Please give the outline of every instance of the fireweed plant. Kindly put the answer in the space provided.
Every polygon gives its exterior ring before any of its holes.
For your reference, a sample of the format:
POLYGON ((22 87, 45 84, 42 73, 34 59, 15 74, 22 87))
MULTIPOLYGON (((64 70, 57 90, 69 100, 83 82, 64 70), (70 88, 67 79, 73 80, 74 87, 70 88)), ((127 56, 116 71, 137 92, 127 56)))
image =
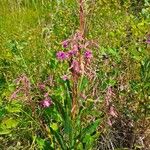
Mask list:
MULTIPOLYGON (((64 64, 68 64, 68 69, 66 70, 66 74, 61 76, 60 79, 63 81, 60 83, 60 87, 63 86, 63 93, 64 97, 62 97, 58 94, 56 95, 52 92, 54 87, 53 82, 49 85, 49 80, 53 80, 52 78, 40 83, 38 83, 36 87, 32 85, 26 75, 22 75, 21 77, 16 80, 16 90, 11 96, 11 100, 18 99, 25 99, 27 105, 31 107, 32 112, 32 116, 41 129, 41 131, 46 140, 45 141, 45 145, 43 145, 43 149, 47 147, 53 149, 60 148, 64 150, 77 149, 90 149, 92 148, 96 138, 98 136, 96 130, 99 125, 100 120, 93 117, 93 122, 87 125, 86 126, 87 122, 83 119, 89 114, 91 108, 84 107, 83 104, 86 100, 86 98, 80 88, 84 83, 83 81, 85 77, 90 81, 93 75, 90 71, 91 69, 91 63, 93 58, 93 54, 91 48, 92 42, 88 41, 84 39, 82 34, 78 30, 73 36, 66 40, 62 42, 63 51, 58 51, 56 54, 56 58, 58 62, 64 64), (41 110, 42 114, 39 116, 41 110), (35 99, 39 99, 35 101, 35 99)), ((110 110, 112 116, 114 110, 110 110)), ((39 144, 39 141, 36 142, 39 144)))
MULTIPOLYGON (((83 2, 84 1, 80 0, 80 30, 77 30, 77 32, 66 40, 62 41, 62 50, 56 53, 56 58, 58 62, 62 65, 67 65, 68 67, 65 74, 61 75, 61 82, 59 83, 52 83, 56 81, 52 78, 47 80, 43 82, 32 85, 26 75, 22 75, 18 80, 16 85, 17 85, 16 91, 12 94, 11 99, 26 99, 26 104, 31 107, 32 113, 32 117, 41 130, 40 129, 41 133, 36 135, 37 139, 36 140, 37 144, 44 149, 60 149, 65 150, 88 149, 92 149, 96 140, 98 136, 97 129, 101 121, 94 116, 89 124, 85 119, 88 115, 91 110, 92 103, 89 108, 84 106, 86 98, 83 87, 85 87, 84 79, 91 81, 95 74, 93 73, 92 66, 93 53, 92 49, 94 49, 95 43, 86 39, 83 32, 84 24, 83 6, 83 2), (63 97, 61 94, 53 92, 56 87, 62 89, 63 97), (51 84, 48 83, 51 79, 51 84), (56 86, 56 84, 61 84, 59 85, 56 86)), ((113 110, 110 111, 113 113, 113 110)))
POLYGON ((83 78, 85 76, 89 77, 90 80, 91 74, 89 70, 91 61, 91 60, 93 56, 92 52, 90 49, 90 42, 85 40, 84 40, 83 36, 80 32, 76 32, 75 35, 68 39, 62 42, 62 45, 65 50, 66 51, 61 51, 57 52, 56 56, 58 60, 62 63, 66 61, 67 62, 69 67, 67 73, 68 74, 63 75, 62 78, 64 81, 71 80, 72 82, 72 87, 70 93, 71 93, 72 101, 72 108, 71 113, 72 111, 72 117, 74 118, 78 110, 78 100, 77 100, 82 93, 79 91, 78 90, 80 84, 79 83, 83 78))

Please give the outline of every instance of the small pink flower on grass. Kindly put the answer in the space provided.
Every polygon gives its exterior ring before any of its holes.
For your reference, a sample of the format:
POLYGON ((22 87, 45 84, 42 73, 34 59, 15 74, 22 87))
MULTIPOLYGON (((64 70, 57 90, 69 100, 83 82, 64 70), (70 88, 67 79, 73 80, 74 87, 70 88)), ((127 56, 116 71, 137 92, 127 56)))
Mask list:
POLYGON ((90 50, 86 50, 84 54, 84 57, 87 59, 91 59, 93 56, 91 51, 90 50))
POLYGON ((44 94, 44 98, 45 96, 47 98, 49 94, 48 92, 44 94))
POLYGON ((75 73, 80 73, 80 66, 78 61, 77 60, 73 60, 71 66, 71 67, 75 73))
POLYGON ((78 50, 78 45, 74 45, 72 49, 69 51, 68 52, 69 57, 71 57, 77 54, 78 50))
POLYGON ((45 84, 41 83, 38 85, 38 86, 40 90, 44 90, 46 88, 45 84))
POLYGON ((17 98, 17 94, 22 90, 20 88, 16 90, 16 92, 15 90, 11 96, 11 100, 16 99, 17 98))
POLYGON ((112 120, 111 122, 110 118, 108 118, 107 122, 109 126, 112 126, 112 120))
POLYGON ((80 41, 84 40, 83 39, 83 34, 79 32, 78 31, 75 35, 75 38, 79 40, 80 41))
POLYGON ((65 52, 61 51, 59 51, 59 53, 58 51, 56 55, 58 60, 64 60, 68 58, 68 56, 65 52))
POLYGON ((112 106, 111 105, 109 112, 110 115, 114 117, 117 117, 118 115, 114 107, 112 106))
POLYGON ((68 80, 68 76, 67 75, 63 75, 61 78, 65 81, 68 80))
POLYGON ((71 57, 77 54, 77 50, 73 49, 73 50, 68 51, 68 55, 71 57))
POLYGON ((109 105, 112 100, 112 99, 115 95, 113 92, 112 87, 111 86, 107 88, 105 99, 106 101, 106 105, 109 106, 109 105))
POLYGON ((67 48, 68 44, 69 44, 69 40, 65 40, 62 42, 62 46, 65 48, 67 48))
POLYGON ((11 96, 11 99, 15 99, 17 96, 16 90, 11 96))
POLYGON ((149 44, 150 44, 150 39, 146 40, 146 43, 149 44))
POLYGON ((51 106, 52 104, 52 102, 50 98, 49 97, 45 98, 42 102, 41 100, 41 105, 43 108, 47 108, 51 106))

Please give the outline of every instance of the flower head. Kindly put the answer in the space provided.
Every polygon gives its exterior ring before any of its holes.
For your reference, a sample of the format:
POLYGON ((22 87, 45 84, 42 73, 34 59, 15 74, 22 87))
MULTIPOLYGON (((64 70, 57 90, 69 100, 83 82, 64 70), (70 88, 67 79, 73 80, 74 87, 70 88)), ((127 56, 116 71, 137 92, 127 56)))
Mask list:
POLYGON ((68 51, 68 54, 70 57, 76 55, 77 53, 77 51, 73 49, 73 50, 68 51))
POLYGON ((150 39, 146 40, 146 43, 149 44, 150 44, 150 39))
POLYGON ((64 60, 68 58, 68 56, 65 52, 61 51, 59 51, 59 53, 58 51, 56 55, 58 60, 64 60))
POLYGON ((80 73, 80 66, 78 61, 77 60, 73 60, 71 66, 71 67, 75 73, 80 73))
POLYGON ((75 35, 75 38, 80 41, 84 40, 83 39, 83 34, 79 32, 78 31, 75 35))
POLYGON ((65 48, 67 48, 67 47, 69 43, 69 41, 67 40, 65 40, 62 42, 62 46, 65 48))
POLYGON ((47 86, 43 83, 40 83, 38 86, 38 87, 40 90, 44 90, 46 87, 47 86))
POLYGON ((65 81, 68 80, 68 76, 67 75, 63 75, 61 78, 65 81))
POLYGON ((84 57, 87 59, 91 59, 93 56, 91 51, 90 50, 86 50, 84 54, 84 57))
POLYGON ((50 98, 48 97, 46 97, 42 102, 41 100, 41 105, 43 108, 47 108, 51 106, 52 104, 52 102, 50 98))
POLYGON ((114 107, 112 106, 111 105, 109 112, 110 115, 114 117, 117 117, 118 115, 114 107))
POLYGON ((109 117, 107 121, 107 122, 109 126, 112 126, 113 123, 112 122, 109 117))

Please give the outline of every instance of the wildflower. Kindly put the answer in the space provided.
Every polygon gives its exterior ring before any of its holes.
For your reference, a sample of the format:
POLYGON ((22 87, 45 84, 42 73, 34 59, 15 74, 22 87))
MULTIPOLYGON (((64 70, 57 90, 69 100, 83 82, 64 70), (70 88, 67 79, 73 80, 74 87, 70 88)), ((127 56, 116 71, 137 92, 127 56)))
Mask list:
POLYGON ((63 75, 62 78, 64 81, 68 80, 68 76, 67 75, 63 75))
POLYGON ((107 122, 109 126, 112 126, 112 120, 111 122, 110 118, 108 118, 107 122))
POLYGON ((59 51, 59 53, 58 51, 56 55, 58 60, 64 60, 68 58, 68 56, 65 52, 61 51, 59 51))
POLYGON ((67 48, 67 47, 69 43, 69 42, 70 41, 66 40, 62 42, 62 46, 65 48, 67 48))
POLYGON ((38 86, 38 87, 40 90, 44 90, 46 86, 44 85, 46 84, 40 83, 38 86))
POLYGON ((87 59, 91 59, 93 56, 91 51, 90 50, 86 50, 84 54, 84 57, 87 59))
POLYGON ((106 105, 109 106, 109 105, 112 100, 112 98, 115 94, 113 92, 112 87, 108 87, 105 98, 106 102, 106 105))
POLYGON ((73 48, 72 49, 77 52, 78 50, 78 45, 77 44, 73 45, 73 48))
POLYGON ((78 61, 77 60, 73 60, 71 66, 71 67, 75 73, 79 73, 80 71, 80 66, 78 61))
POLYGON ((43 108, 47 108, 51 106, 52 104, 52 102, 50 98, 48 97, 46 97, 42 102, 41 100, 41 105, 43 108))
POLYGON ((80 41, 84 40, 83 39, 83 34, 79 32, 78 31, 75 35, 75 38, 79 40, 80 41))
POLYGON ((48 97, 49 92, 48 94, 48 92, 44 94, 44 97, 48 97))
POLYGON ((117 112, 116 112, 114 107, 112 105, 109 110, 109 114, 114 117, 117 117, 118 116, 117 112))
POLYGON ((149 44, 150 44, 150 39, 146 40, 146 43, 149 44))
POLYGON ((13 92, 12 96, 11 94, 11 99, 16 99, 18 91, 14 91, 16 92, 13 92))
POLYGON ((73 49, 73 50, 68 51, 68 54, 70 57, 77 54, 77 51, 73 49))

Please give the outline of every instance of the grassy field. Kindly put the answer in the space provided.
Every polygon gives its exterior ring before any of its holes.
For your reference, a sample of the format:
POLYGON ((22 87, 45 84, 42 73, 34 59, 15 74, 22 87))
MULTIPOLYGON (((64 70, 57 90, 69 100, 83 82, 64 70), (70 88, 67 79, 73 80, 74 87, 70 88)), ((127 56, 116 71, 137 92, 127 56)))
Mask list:
POLYGON ((86 0, 80 5, 77 0, 0 0, 0 149, 5 150, 95 150, 123 150, 127 149, 140 150, 150 150, 150 2, 147 0, 125 0, 86 0), (83 8, 83 18, 81 17, 82 13, 83 8))

